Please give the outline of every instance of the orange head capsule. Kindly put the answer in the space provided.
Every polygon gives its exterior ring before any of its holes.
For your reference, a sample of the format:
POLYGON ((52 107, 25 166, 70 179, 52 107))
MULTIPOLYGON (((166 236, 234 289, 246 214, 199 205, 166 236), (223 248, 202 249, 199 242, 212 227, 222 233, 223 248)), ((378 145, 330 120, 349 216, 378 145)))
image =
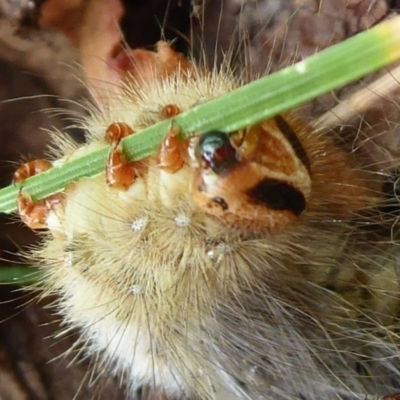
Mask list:
POLYGON ((306 200, 310 190, 311 180, 307 168, 297 155, 293 147, 273 122, 268 125, 252 127, 246 132, 238 147, 227 133, 215 131, 207 132, 198 141, 195 153, 199 167, 195 174, 195 182, 193 192, 194 201, 206 213, 224 220, 229 224, 239 227, 247 226, 252 229, 270 230, 282 227, 297 220, 306 207, 306 200), (286 158, 290 162, 282 162, 282 158, 286 158))

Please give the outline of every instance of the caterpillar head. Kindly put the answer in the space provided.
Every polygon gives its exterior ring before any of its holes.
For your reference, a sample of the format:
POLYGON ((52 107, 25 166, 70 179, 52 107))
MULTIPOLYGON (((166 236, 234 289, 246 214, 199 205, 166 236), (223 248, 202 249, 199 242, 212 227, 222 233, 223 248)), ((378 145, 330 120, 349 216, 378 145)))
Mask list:
POLYGON ((278 118, 250 128, 232 135, 217 131, 209 132, 197 138, 195 152, 197 164, 193 187, 193 198, 195 203, 204 213, 218 217, 230 225, 243 229, 248 228, 254 230, 270 230, 279 229, 295 221, 304 212, 311 189, 311 181, 307 164, 307 157, 300 143, 296 141, 297 148, 301 151, 302 159, 298 157, 292 143, 285 137, 277 122, 291 129, 282 118, 278 118))

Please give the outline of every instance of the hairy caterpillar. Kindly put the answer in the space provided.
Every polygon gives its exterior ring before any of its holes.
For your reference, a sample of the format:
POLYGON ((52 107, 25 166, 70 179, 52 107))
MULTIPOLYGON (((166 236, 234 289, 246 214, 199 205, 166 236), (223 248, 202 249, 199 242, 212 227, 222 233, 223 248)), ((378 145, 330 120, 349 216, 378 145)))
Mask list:
MULTIPOLYGON (((86 349, 103 352, 103 363, 124 373, 133 390, 145 384, 172 397, 213 398, 352 399, 398 391, 397 348, 398 277, 396 224, 398 215, 396 153, 379 165, 371 151, 371 142, 356 131, 315 132, 290 116, 279 117, 229 137, 221 132, 212 132, 182 143, 177 132, 171 128, 158 155, 136 164, 125 163, 117 143, 120 138, 240 86, 242 82, 222 70, 204 70, 175 53, 167 44, 160 43, 157 52, 134 52, 130 58, 143 62, 112 104, 95 112, 84 121, 89 133, 88 144, 78 148, 71 143, 60 142, 55 165, 113 143, 106 175, 74 183, 62 196, 35 205, 23 192, 19 199, 21 216, 33 227, 49 226, 50 232, 43 235, 44 245, 36 254, 46 274, 48 291, 62 294, 59 306, 68 323, 81 328, 86 349)), ((50 165, 33 163, 17 171, 17 181, 50 165)))

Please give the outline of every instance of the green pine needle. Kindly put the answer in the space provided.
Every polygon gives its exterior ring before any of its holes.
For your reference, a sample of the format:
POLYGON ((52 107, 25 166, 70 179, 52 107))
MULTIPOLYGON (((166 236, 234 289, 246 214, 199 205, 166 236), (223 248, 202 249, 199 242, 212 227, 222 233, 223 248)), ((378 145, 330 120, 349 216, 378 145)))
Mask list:
MULTIPOLYGON (((260 122, 300 105, 334 89, 339 88, 387 65, 400 58, 400 16, 383 23, 370 30, 329 48, 299 63, 251 83, 219 98, 198 106, 174 118, 174 126, 180 129, 184 138, 196 133, 200 134, 212 130, 232 132, 260 122)), ((85 177, 95 176, 104 171, 109 150, 105 148, 28 179, 23 184, 24 191, 30 194, 35 201, 64 190, 69 183, 85 177)), ((154 153, 171 125, 171 121, 164 121, 123 140, 122 144, 127 158, 132 161, 139 160, 154 153)), ((0 190, 0 212, 9 213, 16 210, 16 198, 22 186, 18 184, 0 190)))

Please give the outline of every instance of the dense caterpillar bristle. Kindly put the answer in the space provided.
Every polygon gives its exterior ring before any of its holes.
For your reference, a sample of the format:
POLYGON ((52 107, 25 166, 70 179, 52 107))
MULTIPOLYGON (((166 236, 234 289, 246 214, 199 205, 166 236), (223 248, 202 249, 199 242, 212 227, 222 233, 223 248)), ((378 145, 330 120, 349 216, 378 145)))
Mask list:
MULTIPOLYGON (((396 364, 391 358, 396 348, 396 332, 398 277, 394 236, 389 241, 391 220, 385 222, 383 209, 392 199, 381 192, 389 174, 369 164, 359 150, 350 151, 339 142, 340 136, 332 137, 311 130, 287 115, 228 137, 215 131, 201 141, 194 137, 178 151, 179 143, 171 147, 172 154, 182 157, 183 164, 173 170, 163 169, 157 154, 145 160, 134 181, 127 190, 118 190, 107 184, 104 174, 72 184, 63 194, 63 202, 48 207, 48 225, 51 233, 45 235, 43 248, 36 253, 44 272, 47 292, 61 294, 58 307, 68 323, 81 329, 88 351, 101 352, 104 362, 125 375, 133 391, 145 384, 172 397, 225 398, 302 398, 313 399, 358 398, 369 393, 385 394, 398 386, 396 364)), ((241 86, 241 82, 222 70, 207 71, 191 63, 182 68, 180 60, 164 75, 156 68, 153 73, 126 79, 126 84, 107 107, 91 115, 85 122, 89 132, 88 143, 71 153, 71 146, 66 146, 63 157, 53 162, 57 165, 107 145, 106 129, 116 123, 131 134, 165 118, 166 106, 182 111, 241 86)))

